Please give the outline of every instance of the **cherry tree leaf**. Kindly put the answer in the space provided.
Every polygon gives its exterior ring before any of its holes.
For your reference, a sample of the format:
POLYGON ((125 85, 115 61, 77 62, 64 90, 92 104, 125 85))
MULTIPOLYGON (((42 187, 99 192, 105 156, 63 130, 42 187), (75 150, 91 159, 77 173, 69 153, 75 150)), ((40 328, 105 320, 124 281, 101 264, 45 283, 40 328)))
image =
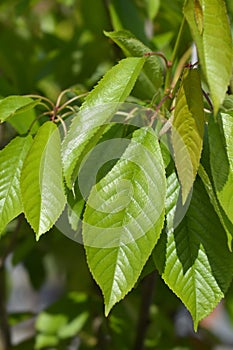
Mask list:
POLYGON ((232 251, 232 247, 233 229, 233 224, 228 218, 220 204, 217 198, 214 188, 210 179, 202 164, 200 164, 199 168, 198 173, 205 187, 206 191, 208 194, 210 201, 214 208, 226 232, 228 243, 229 250, 232 251))
POLYGON ((163 226, 166 188, 165 171, 162 157, 157 137, 151 128, 143 128, 134 132, 132 140, 120 159, 108 174, 103 178, 92 188, 84 215, 83 232, 84 243, 89 267, 95 279, 104 294, 106 315, 110 312, 111 308, 129 292, 134 286, 160 235, 163 226))
POLYGON ((40 99, 38 99, 34 100, 26 96, 11 95, 1 100, 0 101, 0 122, 3 122, 17 113, 22 113, 23 111, 27 111, 34 108, 40 101, 40 99))
POLYGON ((176 206, 179 195, 179 184, 175 174, 172 174, 168 179, 167 216, 167 231, 163 233, 158 244, 153 253, 156 265, 165 282, 182 301, 191 313, 194 323, 194 328, 196 329, 200 320, 209 315, 214 308, 224 296, 232 280, 233 268, 233 254, 228 250, 225 232, 214 209, 211 204, 202 183, 198 177, 195 183, 194 189, 189 208, 185 216, 177 228, 174 229, 174 221, 177 208, 176 206))
POLYGON ((121 60, 118 64, 108 71, 95 88, 91 92, 82 106, 80 112, 74 117, 68 133, 63 142, 62 150, 62 154, 64 174, 68 188, 72 188, 76 178, 75 167, 80 156, 87 146, 89 141, 91 140, 91 144, 89 148, 96 144, 101 136, 108 127, 108 123, 113 116, 117 108, 117 104, 124 101, 130 93, 145 62, 145 58, 139 58, 131 57, 121 60))
POLYGON ((64 193, 62 173, 61 152, 60 153, 61 143, 58 129, 54 123, 49 121, 43 124, 38 131, 36 135, 30 150, 25 160, 22 171, 21 182, 21 192, 24 211, 26 218, 35 232, 37 239, 51 228, 59 217, 64 208, 66 201, 64 193))
POLYGON ((221 113, 221 118, 224 135, 225 138, 227 155, 230 167, 230 169, 233 173, 233 111, 229 111, 228 113, 221 113))
MULTIPOLYGON (((163 82, 163 71, 161 61, 157 56, 151 56, 146 60, 135 87, 137 92, 139 90, 140 97, 151 98, 157 93, 163 82)), ((130 32, 125 30, 109 32, 104 32, 106 36, 112 39, 123 51, 126 56, 140 57, 151 52, 151 49, 145 45, 140 41, 130 32)))
POLYGON ((184 6, 184 14, 189 25, 195 42, 197 46, 200 63, 209 86, 214 107, 215 115, 219 109, 221 103, 223 102, 232 73, 232 63, 233 53, 231 31, 227 14, 225 2, 224 0, 203 0, 199 1, 187 0, 184 6))
POLYGON ((208 130, 209 132, 210 161, 211 169, 215 190, 219 201, 224 211, 232 224, 233 222, 233 214, 232 210, 233 204, 233 173, 231 153, 232 152, 230 148, 232 142, 231 138, 232 132, 231 120, 232 116, 230 115, 226 118, 226 115, 224 113, 223 120, 220 116, 217 122, 216 122, 210 117, 208 130), (225 134, 220 121, 222 121, 225 129, 225 134), (226 130, 227 124, 230 130, 226 130), (227 119, 229 117, 229 122, 227 119))
POLYGON ((182 188, 182 197, 183 203, 185 202, 195 179, 199 165, 203 142, 204 128, 204 108, 199 73, 197 69, 186 69, 184 73, 180 89, 177 97, 172 128, 172 143, 174 151, 175 162, 182 188))
POLYGON ((10 142, 4 149, 0 151, 0 233, 2 232, 8 223, 20 214, 23 210, 21 199, 20 190, 20 178, 24 160, 28 152, 32 142, 32 136, 28 136, 26 137, 17 137, 10 142))

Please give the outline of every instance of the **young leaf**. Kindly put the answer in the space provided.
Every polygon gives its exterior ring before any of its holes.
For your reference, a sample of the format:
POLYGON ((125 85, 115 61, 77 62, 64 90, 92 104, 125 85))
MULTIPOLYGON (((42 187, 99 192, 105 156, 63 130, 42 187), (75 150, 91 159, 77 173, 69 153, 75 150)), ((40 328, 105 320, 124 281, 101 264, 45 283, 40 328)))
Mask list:
POLYGON ((13 96, 9 96, 1 100, 0 101, 0 122, 4 122, 5 121, 16 113, 32 109, 41 101, 39 99, 35 100, 25 96, 19 96, 15 95, 13 96))
POLYGON ((93 188, 89 197, 84 215, 83 230, 83 238, 89 267, 96 281, 103 291, 105 302, 105 311, 106 315, 110 312, 111 308, 133 288, 160 235, 163 226, 166 188, 164 165, 157 138, 152 128, 143 128, 134 132, 131 142, 121 158, 107 175, 93 188))
POLYGON ((183 203, 185 202, 194 182, 198 168, 202 149, 204 130, 204 108, 199 73, 197 69, 187 69, 184 73, 181 86, 177 98, 172 129, 172 143, 174 151, 175 162, 182 188, 182 197, 183 203))
POLYGON ((42 125, 38 131, 23 166, 21 180, 21 193, 25 216, 33 229, 36 233, 38 239, 44 233, 50 229, 59 217, 65 205, 65 198, 63 186, 62 171, 60 148, 60 137, 59 132, 55 124, 49 121, 42 125))
MULTIPOLYGON (((143 67, 142 71, 136 84, 140 90, 141 94, 147 94, 148 98, 152 98, 161 86, 163 81, 163 75, 162 66, 159 58, 155 56, 150 56, 152 57, 148 57, 143 67)), ((136 38, 133 34, 128 31, 122 30, 123 31, 108 32, 104 32, 106 36, 112 39, 123 51, 126 56, 140 57, 147 53, 151 52, 151 49, 149 48, 136 38)))
MULTIPOLYGON (((210 117, 208 130, 209 132, 210 161, 211 169, 215 190, 219 201, 223 209, 231 222, 233 224, 233 213, 232 209, 233 205, 233 170, 231 167, 229 160, 231 156, 228 158, 226 149, 225 144, 227 139, 228 146, 229 152, 228 150, 229 156, 231 151, 229 147, 232 141, 230 139, 230 131, 232 130, 227 131, 226 137, 224 140, 224 136, 221 132, 220 127, 217 122, 216 122, 210 117)), ((230 115, 227 117, 232 118, 230 115)))
POLYGON ((85 148, 89 140, 93 137, 93 145, 97 142, 107 126, 117 108, 117 104, 124 101, 131 91, 143 66, 145 59, 143 58, 134 58, 132 57, 121 60, 118 65, 114 66, 110 71, 108 71, 98 84, 91 92, 88 96, 79 113, 74 118, 68 133, 64 140, 62 148, 62 153, 64 174, 68 188, 72 188, 74 180, 73 177, 75 167, 79 157, 85 148))
POLYGON ((20 192, 20 185, 19 187, 21 171, 23 166, 24 160, 27 154, 32 142, 31 135, 26 137, 17 137, 10 142, 4 149, 0 151, 0 233, 2 232, 7 224, 21 213, 23 209, 22 206, 20 192))
POLYGON ((203 71, 209 86, 213 102, 215 114, 216 114, 221 103, 223 102, 227 88, 232 72, 232 53, 233 55, 231 32, 226 10, 225 1, 223 0, 204 0, 200 1, 186 0, 184 7, 184 14, 189 25, 198 50, 199 60, 203 71))
POLYGON ((167 211, 167 218, 168 230, 162 234, 161 238, 154 252, 154 259, 161 275, 166 283, 182 301, 188 309, 193 317, 195 331, 197 328, 199 321, 208 315, 223 297, 228 288, 232 278, 233 268, 233 256, 227 246, 225 233, 213 208, 206 193, 201 181, 197 179, 194 185, 194 189, 192 199, 186 215, 178 227, 174 231, 173 224, 177 200, 179 193, 179 187, 178 182, 173 173, 168 179, 168 194, 167 202, 171 206, 167 211))

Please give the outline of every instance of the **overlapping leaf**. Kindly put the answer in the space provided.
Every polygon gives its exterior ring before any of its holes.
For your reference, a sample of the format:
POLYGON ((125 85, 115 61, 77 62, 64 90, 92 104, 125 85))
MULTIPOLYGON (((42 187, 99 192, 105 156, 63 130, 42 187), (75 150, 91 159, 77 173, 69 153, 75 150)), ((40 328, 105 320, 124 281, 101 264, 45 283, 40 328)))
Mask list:
POLYGON ((92 138, 92 146, 97 143, 100 137, 108 126, 107 125, 117 108, 117 104, 124 101, 131 91, 142 68, 145 60, 144 58, 135 58, 131 57, 120 61, 118 65, 115 66, 109 71, 106 74, 98 84, 91 92, 88 96, 80 111, 74 118, 69 131, 63 143, 62 152, 64 175, 68 186, 71 190, 74 181, 73 177, 76 164, 80 155, 85 149, 90 139, 92 138))
POLYGON ((207 173, 202 165, 200 164, 199 168, 198 173, 205 187, 206 191, 208 194, 210 201, 214 208, 226 232, 228 241, 228 246, 231 252, 232 248, 233 229, 233 225, 232 223, 228 218, 225 213, 218 201, 217 197, 210 179, 207 173))
POLYGON ((83 236, 89 267, 96 281, 100 286, 103 292, 105 300, 105 313, 108 314, 114 304, 123 298, 134 286, 161 233, 164 217, 166 186, 164 167, 159 145, 154 131, 149 128, 143 128, 134 132, 131 142, 121 158, 107 175, 92 189, 84 215, 83 236))
POLYGON ((46 122, 39 129, 29 152, 23 166, 21 180, 21 193, 25 216, 39 239, 40 235, 49 230, 54 224, 60 215, 65 205, 65 199, 62 176, 62 169, 60 147, 60 138, 59 131, 53 122, 46 122))
POLYGON ((23 209, 21 201, 20 190, 20 178, 21 172, 23 165, 24 160, 27 154, 32 142, 31 136, 23 138, 24 137, 17 137, 10 142, 4 149, 0 151, 0 233, 2 232, 7 224, 21 213, 23 209))
MULTIPOLYGON (((140 97, 152 98, 158 91, 161 86, 163 81, 163 77, 162 66, 159 58, 155 56, 147 58, 136 85, 140 93, 140 97)), ((151 52, 151 49, 149 48, 140 41, 132 34, 128 31, 123 30, 121 31, 109 32, 105 32, 105 35, 112 39, 123 51, 126 56, 140 57, 147 53, 151 52)))
POLYGON ((229 113, 221 113, 222 126, 223 128, 226 145, 226 150, 231 172, 233 172, 233 112, 231 111, 227 112, 229 113))
POLYGON ((169 287, 173 290, 186 306, 193 317, 195 330, 197 328, 198 322, 210 313, 213 309, 223 297, 232 279, 233 269, 233 256, 228 248, 224 230, 220 223, 218 217, 209 201, 208 196, 199 178, 196 180, 192 197, 188 210, 184 218, 178 227, 174 230, 173 226, 177 208, 176 207, 177 200, 179 193, 179 185, 174 173, 168 179, 167 216, 167 232, 163 233, 159 242, 154 252, 155 261, 164 280, 169 287))
POLYGON ((182 197, 183 203, 185 202, 194 182, 198 168, 202 149, 204 130, 204 110, 200 79, 198 69, 190 69, 185 70, 181 86, 177 98, 172 129, 172 143, 174 151, 175 162, 182 188, 182 197))
MULTIPOLYGON (((210 161, 211 169, 215 190, 219 201, 226 214, 231 222, 233 223, 233 213, 232 209, 233 205, 233 174, 231 154, 231 149, 229 148, 232 142, 231 138, 232 132, 231 127, 229 123, 229 130, 226 130, 226 139, 221 131, 221 125, 217 122, 216 122, 211 118, 209 122, 209 135, 210 157, 210 161), (229 159, 227 158, 229 153, 229 159), (228 146, 226 146, 226 141, 227 143, 228 146)), ((232 119, 230 115, 227 117, 223 117, 223 124, 227 125, 228 123, 227 118, 232 119)))
POLYGON ((197 46, 200 63, 207 80, 210 90, 213 102, 215 114, 216 114, 224 98, 230 79, 232 72, 232 52, 233 54, 231 32, 225 4, 224 0, 204 0, 200 1, 186 0, 184 8, 184 14, 191 29, 194 40, 197 46))

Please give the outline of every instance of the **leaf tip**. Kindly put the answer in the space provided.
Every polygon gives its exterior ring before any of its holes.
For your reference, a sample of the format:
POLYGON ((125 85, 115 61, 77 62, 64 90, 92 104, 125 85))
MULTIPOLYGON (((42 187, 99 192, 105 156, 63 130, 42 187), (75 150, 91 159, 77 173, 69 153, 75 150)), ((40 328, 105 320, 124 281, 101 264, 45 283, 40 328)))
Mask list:
POLYGON ((196 334, 198 330, 199 321, 198 320, 194 320, 194 330, 196 334))
POLYGON ((232 252, 232 236, 229 236, 228 234, 228 243, 227 241, 229 251, 232 252))
POLYGON ((108 317, 111 310, 111 308, 109 308, 109 307, 105 305, 105 309, 104 314, 106 318, 108 317))

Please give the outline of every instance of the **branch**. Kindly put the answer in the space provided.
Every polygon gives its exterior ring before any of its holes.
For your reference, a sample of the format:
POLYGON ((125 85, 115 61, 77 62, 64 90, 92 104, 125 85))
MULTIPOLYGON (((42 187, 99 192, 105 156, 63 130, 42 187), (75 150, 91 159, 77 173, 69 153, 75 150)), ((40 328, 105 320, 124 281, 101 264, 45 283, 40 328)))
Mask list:
POLYGON ((150 307, 153 299, 156 279, 156 272, 153 272, 144 278, 142 289, 143 287, 142 294, 142 298, 139 315, 138 323, 136 332, 136 336, 135 343, 133 349, 134 350, 143 350, 144 348, 144 343, 146 335, 147 330, 150 322, 150 307))

